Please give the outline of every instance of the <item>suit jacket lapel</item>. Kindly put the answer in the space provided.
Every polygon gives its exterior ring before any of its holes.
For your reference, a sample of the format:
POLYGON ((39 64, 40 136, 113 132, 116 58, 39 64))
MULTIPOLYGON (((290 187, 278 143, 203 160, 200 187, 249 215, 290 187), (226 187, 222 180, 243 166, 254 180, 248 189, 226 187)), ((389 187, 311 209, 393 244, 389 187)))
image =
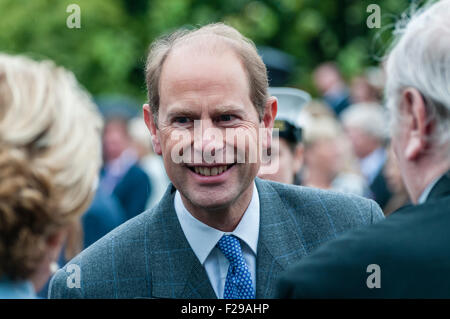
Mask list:
POLYGON ((307 254, 305 248, 304 244, 294 226, 293 221, 289 213, 275 189, 268 183, 256 178, 256 185, 258 189, 260 203, 260 227, 256 263, 256 298, 272 298, 274 294, 275 284, 279 274, 291 264, 307 254))
POLYGON ((147 250, 148 260, 151 272, 152 290, 152 296, 160 298, 216 298, 215 294, 205 270, 198 260, 187 241, 179 223, 174 207, 174 198, 175 188, 171 184, 154 212, 157 224, 156 231, 153 224, 152 231, 146 230, 147 250))

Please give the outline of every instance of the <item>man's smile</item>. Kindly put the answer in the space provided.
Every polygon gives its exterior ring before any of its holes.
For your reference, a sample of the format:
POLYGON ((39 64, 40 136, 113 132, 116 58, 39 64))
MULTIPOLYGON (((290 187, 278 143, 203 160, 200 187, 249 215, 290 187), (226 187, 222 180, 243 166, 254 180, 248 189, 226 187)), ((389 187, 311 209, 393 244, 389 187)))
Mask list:
POLYGON ((213 176, 220 175, 225 172, 235 164, 233 163, 234 164, 222 165, 208 165, 188 166, 188 167, 191 171, 199 175, 206 176, 213 176))
POLYGON ((217 184, 226 182, 230 177, 232 173, 236 168, 236 162, 231 164, 204 164, 190 165, 185 167, 189 170, 188 174, 192 177, 188 178, 193 180, 200 184, 217 184))

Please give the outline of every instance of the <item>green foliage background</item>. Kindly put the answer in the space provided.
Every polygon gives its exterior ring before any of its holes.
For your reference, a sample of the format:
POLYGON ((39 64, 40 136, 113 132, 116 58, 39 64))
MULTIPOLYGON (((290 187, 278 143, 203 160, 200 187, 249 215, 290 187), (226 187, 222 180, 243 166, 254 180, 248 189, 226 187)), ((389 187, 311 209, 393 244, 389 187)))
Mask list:
POLYGON ((212 22, 223 21, 235 27, 259 45, 267 45, 283 50, 296 58, 296 65, 290 85, 314 92, 311 82, 311 71, 318 63, 328 60, 336 60, 347 78, 358 73, 366 66, 377 64, 376 57, 381 55, 392 30, 392 24, 409 5, 409 0, 263 0, 259 1, 243 0, 44 0, 0 0, 0 51, 26 54, 38 59, 50 58, 73 71, 81 83, 94 95, 105 93, 128 94, 143 101, 145 97, 143 67, 148 46, 154 38, 182 26, 201 25, 212 22), (367 14, 366 9, 370 3, 376 3, 381 7, 382 29, 369 29, 366 25, 367 14), (81 29, 66 28, 67 6, 72 3, 78 4, 81 8, 81 29))

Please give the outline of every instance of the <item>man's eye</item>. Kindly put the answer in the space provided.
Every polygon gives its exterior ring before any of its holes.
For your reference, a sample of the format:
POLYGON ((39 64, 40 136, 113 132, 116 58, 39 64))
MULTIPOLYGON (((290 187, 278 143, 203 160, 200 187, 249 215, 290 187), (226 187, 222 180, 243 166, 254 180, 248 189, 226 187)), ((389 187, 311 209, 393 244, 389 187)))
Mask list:
POLYGON ((174 123, 175 122, 179 124, 185 124, 190 122, 190 119, 186 117, 177 117, 174 119, 174 123))
POLYGON ((232 115, 223 115, 219 116, 219 121, 226 122, 230 121, 234 119, 234 116, 232 115))

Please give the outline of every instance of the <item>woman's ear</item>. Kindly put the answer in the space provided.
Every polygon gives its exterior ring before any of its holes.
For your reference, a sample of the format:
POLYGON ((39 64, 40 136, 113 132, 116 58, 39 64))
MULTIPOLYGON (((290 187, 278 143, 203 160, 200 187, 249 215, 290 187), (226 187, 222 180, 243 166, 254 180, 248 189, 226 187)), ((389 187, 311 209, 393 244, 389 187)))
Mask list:
POLYGON ((150 132, 152 139, 151 138, 152 142, 153 149, 156 154, 161 155, 162 153, 161 146, 157 133, 158 127, 157 129, 157 124, 154 120, 155 118, 149 105, 150 104, 144 104, 143 106, 143 110, 144 120, 150 132))

